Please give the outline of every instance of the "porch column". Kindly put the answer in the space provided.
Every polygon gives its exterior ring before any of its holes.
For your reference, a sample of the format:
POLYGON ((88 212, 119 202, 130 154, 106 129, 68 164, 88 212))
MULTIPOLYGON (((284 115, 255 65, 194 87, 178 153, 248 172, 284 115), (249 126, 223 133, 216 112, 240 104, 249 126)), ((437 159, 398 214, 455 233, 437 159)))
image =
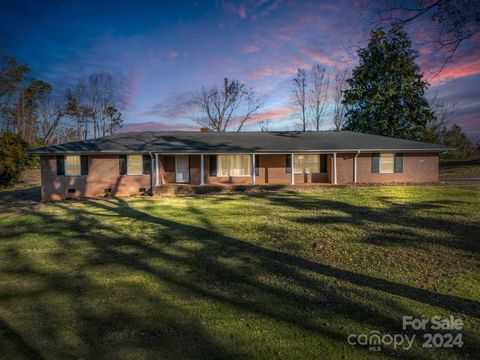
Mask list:
POLYGON ((200 156, 200 185, 204 185, 204 155, 203 152, 200 156))
POLYGON ((332 178, 333 184, 337 184, 337 167, 336 156, 336 152, 334 152, 333 155, 333 176, 332 178))
POLYGON ((354 184, 358 183, 357 182, 357 158, 359 154, 359 153, 358 151, 355 155, 354 160, 354 184))
POLYGON ((294 166, 294 153, 291 153, 291 184, 293 185, 295 184, 294 169, 295 171, 294 166))
POLYGON ((154 176, 153 172, 154 166, 155 164, 154 159, 151 153, 150 152, 151 162, 150 166, 151 168, 150 174, 150 179, 151 193, 153 196, 154 192, 153 188, 154 186, 154 176))
POLYGON ((155 172, 156 176, 155 177, 156 181, 155 182, 156 186, 158 186, 160 185, 159 170, 159 162, 158 153, 156 153, 155 156, 155 164, 156 164, 155 168, 155 172))
POLYGON ((252 184, 255 184, 256 182, 256 175, 255 171, 256 167, 255 160, 255 155, 254 153, 250 156, 252 156, 252 184))

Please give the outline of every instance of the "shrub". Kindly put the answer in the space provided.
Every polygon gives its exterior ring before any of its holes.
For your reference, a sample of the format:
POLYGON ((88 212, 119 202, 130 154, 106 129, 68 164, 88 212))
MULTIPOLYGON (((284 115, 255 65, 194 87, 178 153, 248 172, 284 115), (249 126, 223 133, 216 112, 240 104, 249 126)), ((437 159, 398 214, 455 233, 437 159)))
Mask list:
POLYGON ((10 185, 18 180, 25 165, 25 151, 29 145, 18 135, 10 133, 4 133, 0 138, 0 186, 5 186, 10 185))

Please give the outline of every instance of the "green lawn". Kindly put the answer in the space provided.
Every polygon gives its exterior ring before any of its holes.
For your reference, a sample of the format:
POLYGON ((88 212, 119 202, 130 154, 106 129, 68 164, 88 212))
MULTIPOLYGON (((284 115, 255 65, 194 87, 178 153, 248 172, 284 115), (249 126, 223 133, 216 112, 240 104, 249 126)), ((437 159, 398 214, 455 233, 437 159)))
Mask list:
MULTIPOLYGON (((0 215, 0 358, 90 359, 95 358, 124 359, 339 359, 392 358, 418 359, 477 358, 480 350, 480 186, 434 186, 430 187, 381 187, 213 196, 208 197, 60 202, 36 207, 3 205, 0 215), (407 351, 384 346, 380 352, 371 352, 365 347, 348 345, 346 336, 378 330, 383 333, 402 333, 401 316, 459 316, 465 323, 463 349, 422 349, 419 332, 413 349, 407 351), (324 245, 319 251, 311 248, 316 241, 324 245)), ((14 199, 16 195, 11 193, 3 199, 14 199)))
POLYGON ((464 160, 453 160, 442 160, 440 163, 439 175, 441 180, 455 179, 474 178, 480 179, 480 159, 464 160))

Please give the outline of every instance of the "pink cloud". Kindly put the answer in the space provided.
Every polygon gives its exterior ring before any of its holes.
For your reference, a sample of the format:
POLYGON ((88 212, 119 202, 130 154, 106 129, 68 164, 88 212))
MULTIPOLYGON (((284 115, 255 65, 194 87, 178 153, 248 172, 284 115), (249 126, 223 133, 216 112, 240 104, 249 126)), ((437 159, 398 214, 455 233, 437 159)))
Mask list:
POLYGON ((472 64, 467 63, 460 66, 454 66, 448 67, 441 72, 439 76, 440 80, 449 80, 457 78, 475 75, 480 74, 480 63, 476 63, 472 64))
POLYGON ((237 15, 242 19, 246 19, 247 15, 247 11, 245 6, 242 2, 238 7, 233 3, 229 1, 223 1, 222 4, 223 9, 231 13, 233 13, 237 15))
POLYGON ((261 49, 255 45, 251 44, 249 45, 247 45, 242 48, 242 53, 247 54, 259 52, 261 49))
POLYGON ((249 80, 255 80, 269 76, 270 76, 276 73, 276 70, 272 68, 268 67, 264 67, 251 72, 250 71, 249 77, 248 75, 249 80))
POLYGON ((167 54, 167 57, 171 59, 173 59, 177 58, 180 54, 177 52, 173 50, 169 50, 167 54))
POLYGON ((330 66, 334 67, 337 63, 338 62, 334 60, 328 56, 321 54, 313 54, 311 57, 312 60, 326 66, 330 66))
POLYGON ((276 118, 283 118, 291 115, 292 111, 290 108, 284 107, 279 107, 281 108, 276 108, 265 110, 257 114, 254 114, 248 122, 249 125, 255 124, 265 120, 276 120, 276 118))
POLYGON ((223 9, 231 13, 235 14, 241 19, 245 20, 248 18, 253 21, 254 21, 267 16, 271 13, 279 8, 283 1, 281 0, 275 0, 271 1, 267 0, 244 0, 238 6, 234 3, 230 1, 223 1, 222 4, 223 9))
POLYGON ((244 5, 245 4, 241 4, 238 9, 238 14, 240 18, 245 19, 246 17, 246 9, 244 5))
MULTIPOLYGON (((441 82, 469 76, 477 75, 480 74, 480 48, 475 48, 467 53, 457 53, 453 59, 453 62, 448 63, 438 76, 431 80, 432 85, 436 85, 441 82)), ((430 69, 438 69, 439 65, 434 66, 433 62, 429 59, 425 59, 423 66, 430 69)), ((443 65, 442 61, 441 65, 443 65)))

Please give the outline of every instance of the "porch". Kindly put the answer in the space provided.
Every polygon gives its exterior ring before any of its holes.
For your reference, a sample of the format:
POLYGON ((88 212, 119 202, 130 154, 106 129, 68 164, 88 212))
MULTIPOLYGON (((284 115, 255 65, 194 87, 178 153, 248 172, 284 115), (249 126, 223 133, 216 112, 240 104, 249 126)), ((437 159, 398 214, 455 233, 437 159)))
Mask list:
POLYGON ((235 154, 231 153, 203 154, 184 154, 178 153, 168 154, 156 153, 152 154, 152 188, 158 188, 165 185, 197 185, 201 186, 214 185, 270 185, 337 184, 337 153, 326 153, 316 152, 314 153, 268 153, 235 154))

